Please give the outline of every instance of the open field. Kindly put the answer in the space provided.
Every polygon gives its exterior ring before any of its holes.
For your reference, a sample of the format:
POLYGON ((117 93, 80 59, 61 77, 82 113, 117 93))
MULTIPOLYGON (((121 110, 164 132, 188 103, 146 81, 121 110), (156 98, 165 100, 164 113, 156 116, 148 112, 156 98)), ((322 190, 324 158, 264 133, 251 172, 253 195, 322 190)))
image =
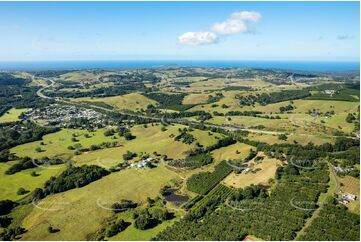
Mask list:
MULTIPOLYGON (((244 95, 248 92, 246 91, 222 91, 223 97, 218 101, 213 103, 207 104, 201 104, 194 107, 188 110, 189 111, 196 111, 201 110, 211 112, 218 111, 216 112, 225 113, 231 111, 242 111, 247 110, 250 108, 248 107, 241 107, 239 100, 235 98, 235 95, 240 94, 240 95, 244 95), (227 108, 223 108, 222 105, 226 105, 229 107, 227 108)), ((215 95, 214 93, 210 95, 215 95)))
POLYGON ((91 71, 87 71, 85 70, 83 71, 75 71, 60 75, 59 80, 77 82, 87 82, 92 83, 90 82, 95 82, 98 80, 98 76, 91 71))
POLYGON ((203 94, 190 94, 184 97, 183 102, 183 104, 196 104, 203 103, 207 102, 209 95, 210 94, 201 93, 203 94))
POLYGON ((24 227, 29 230, 23 237, 24 240, 86 240, 87 235, 94 232, 101 227, 104 220, 112 214, 112 212, 97 205, 111 206, 113 203, 122 199, 129 199, 138 203, 145 202, 147 197, 154 197, 158 195, 160 188, 170 180, 176 177, 175 173, 162 166, 156 168, 139 170, 131 169, 127 169, 119 172, 113 173, 84 187, 70 190, 65 192, 48 196, 39 203, 39 207, 45 207, 48 209, 53 209, 52 211, 35 208, 25 219, 23 223, 24 227), (47 226, 52 226, 61 230, 52 234, 47 231, 47 226))
POLYGON ((152 105, 156 106, 157 102, 142 95, 138 93, 133 93, 129 94, 125 94, 127 95, 109 97, 101 98, 81 98, 73 99, 73 101, 82 102, 80 101, 97 102, 103 102, 112 106, 116 109, 119 110, 125 110, 138 111, 141 109, 146 109, 148 105, 152 104, 152 105))
MULTIPOLYGON (((334 110, 336 114, 346 112, 356 112, 359 104, 356 102, 337 101, 319 100, 294 100, 292 105, 297 108, 291 112, 296 113, 305 113, 310 110, 316 109, 318 111, 325 112, 334 110)), ((264 106, 256 106, 255 110, 264 112, 269 113, 274 112, 272 113, 280 112, 279 108, 282 106, 286 106, 291 104, 289 100, 284 102, 282 102, 271 104, 264 106)))
POLYGON ((239 126, 240 127, 249 127, 247 128, 256 127, 262 125, 266 127, 266 130, 289 130, 293 127, 290 127, 289 122, 287 119, 269 119, 256 117, 246 116, 233 116, 229 118, 232 120, 228 120, 227 117, 219 116, 214 116, 212 119, 205 121, 213 124, 222 125, 226 124, 239 126))
POLYGON ((360 214, 360 180, 357 178, 356 178, 349 176, 345 176, 340 179, 341 185, 342 183, 341 189, 342 193, 350 193, 356 195, 356 201, 353 201, 348 204, 347 205, 348 209, 352 212, 359 214, 360 214))
POLYGON ((250 151, 250 149, 256 150, 256 148, 252 146, 242 143, 235 143, 235 144, 215 150, 211 153, 216 162, 217 161, 227 160, 242 159, 246 158, 250 151), (239 154, 236 154, 238 150, 239 154))
POLYGON ((0 117, 0 123, 13 122, 19 120, 19 116, 24 112, 28 110, 26 109, 21 109, 11 108, 11 109, 6 112, 6 113, 1 116, 0 117))
MULTIPOLYGON (((269 179, 274 177, 277 167, 281 165, 281 161, 273 158, 269 158, 266 156, 264 156, 264 160, 258 164, 253 161, 248 162, 248 167, 252 167, 254 169, 260 168, 261 170, 255 173, 249 172, 246 175, 244 171, 240 174, 232 173, 225 178, 223 182, 227 185, 237 188, 243 188, 248 186, 252 184, 267 184, 269 179)), ((259 153, 259 155, 263 155, 263 153, 259 153)))
POLYGON ((179 220, 180 218, 184 213, 183 211, 173 211, 175 214, 175 218, 165 221, 153 228, 145 230, 139 230, 134 227, 134 220, 132 216, 132 213, 133 212, 130 211, 120 214, 119 218, 121 218, 128 222, 132 223, 127 229, 116 235, 106 239, 111 241, 115 240, 120 241, 148 241, 155 237, 159 232, 163 230, 167 227, 172 225, 175 221, 179 220))
POLYGON ((6 175, 5 172, 9 167, 18 162, 19 161, 10 161, 12 162, 0 163, 0 200, 10 199, 11 200, 18 200, 22 198, 28 194, 20 195, 16 194, 19 188, 23 188, 31 192, 36 188, 42 187, 45 182, 52 176, 59 174, 65 167, 65 165, 54 165, 50 167, 46 168, 36 168, 24 170, 14 174, 10 175, 6 175), (30 174, 34 172, 39 175, 34 177, 30 174))
POLYGON ((250 133, 248 136, 249 139, 267 143, 273 145, 271 144, 276 144, 285 143, 294 144, 296 141, 298 144, 305 145, 311 142, 315 144, 318 145, 325 143, 334 143, 335 139, 328 136, 317 135, 307 134, 293 134, 287 135, 287 139, 286 141, 278 139, 278 135, 264 134, 260 134, 250 133))
POLYGON ((151 154, 156 151, 159 154, 166 155, 170 158, 184 158, 186 154, 185 153, 195 147, 195 143, 198 142, 202 145, 208 146, 216 143, 215 137, 220 137, 219 134, 208 135, 208 131, 195 130, 190 133, 198 140, 189 145, 173 139, 179 134, 178 128, 184 128, 185 126, 181 125, 167 126, 165 131, 161 131, 161 125, 154 126, 148 125, 148 128, 144 128, 143 125, 138 125, 131 128, 132 134, 138 138, 128 141, 119 141, 120 147, 105 149, 87 153, 74 157, 74 160, 79 164, 96 164, 106 166, 113 166, 123 160, 122 155, 126 153, 128 150, 140 154, 141 152, 151 154))
POLYGON ((103 142, 108 142, 117 141, 125 138, 119 138, 119 136, 115 135, 116 139, 110 136, 106 137, 103 133, 104 133, 105 129, 99 129, 93 132, 77 129, 64 129, 58 132, 46 135, 43 138, 43 140, 29 143, 17 146, 11 149, 11 151, 20 157, 28 156, 32 158, 41 158, 45 156, 49 157, 58 157, 62 158, 69 159, 73 156, 75 151, 67 149, 70 146, 76 146, 77 143, 83 148, 89 148, 93 144, 100 144, 103 142), (85 134, 89 134, 91 137, 86 139, 85 134), (72 141, 73 135, 75 135, 76 142, 72 141), (39 146, 42 151, 38 152, 36 150, 39 146), (40 145, 42 141, 45 145, 40 145))

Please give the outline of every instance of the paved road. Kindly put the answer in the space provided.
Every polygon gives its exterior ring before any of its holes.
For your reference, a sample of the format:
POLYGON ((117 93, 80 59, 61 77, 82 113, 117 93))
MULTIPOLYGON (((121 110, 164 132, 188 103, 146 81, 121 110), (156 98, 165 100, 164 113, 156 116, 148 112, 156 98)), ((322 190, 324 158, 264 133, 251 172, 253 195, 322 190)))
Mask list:
POLYGON ((55 82, 51 79, 47 79, 52 83, 48 85, 41 88, 37 91, 37 95, 42 98, 47 99, 52 99, 52 98, 47 96, 42 93, 45 89, 49 88, 55 85, 55 82))

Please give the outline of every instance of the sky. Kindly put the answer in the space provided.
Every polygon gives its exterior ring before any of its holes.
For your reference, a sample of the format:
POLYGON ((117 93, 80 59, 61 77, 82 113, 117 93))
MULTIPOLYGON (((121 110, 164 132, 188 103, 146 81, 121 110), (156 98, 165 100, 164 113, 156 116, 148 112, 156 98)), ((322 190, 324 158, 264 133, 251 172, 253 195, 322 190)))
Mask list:
POLYGON ((282 60, 343 61, 358 61, 360 50, 360 9, 359 2, 0 2, 0 61, 88 60, 282 60))

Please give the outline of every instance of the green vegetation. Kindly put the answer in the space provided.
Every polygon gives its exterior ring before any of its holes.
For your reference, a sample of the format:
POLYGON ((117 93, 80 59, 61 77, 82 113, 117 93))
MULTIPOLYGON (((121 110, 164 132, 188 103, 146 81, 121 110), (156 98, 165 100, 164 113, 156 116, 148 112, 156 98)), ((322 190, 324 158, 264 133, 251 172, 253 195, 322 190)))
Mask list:
MULTIPOLYGON (((299 175, 286 174, 279 179, 276 186, 272 191, 268 197, 264 198, 259 194, 261 196, 250 199, 242 199, 240 202, 228 203, 228 206, 222 205, 221 200, 213 200, 213 202, 208 202, 207 208, 199 210, 198 216, 194 216, 190 219, 185 218, 175 224, 157 236, 158 241, 167 238, 170 240, 186 240, 192 238, 198 240, 207 240, 211 239, 220 240, 238 240, 244 238, 248 233, 267 240, 293 239, 295 236, 295 232, 302 228, 305 218, 311 215, 314 204, 311 202, 318 198, 319 193, 325 191, 328 179, 327 170, 328 166, 316 166, 319 168, 314 170, 302 171, 299 175), (299 206, 306 206, 305 208, 312 210, 296 209, 290 202, 291 200, 299 206), (303 182, 308 178, 313 182, 303 182), (198 225, 202 219, 202 227, 198 225), (223 207, 219 210, 214 209, 218 207, 223 207)), ((254 196, 253 192, 250 198, 254 196)))
POLYGON ((0 117, 0 123, 2 123, 18 121, 21 114, 27 110, 28 109, 17 109, 13 108, 9 110, 6 113, 1 116, 0 117))
POLYGON ((187 189, 193 192, 195 192, 199 194, 205 194, 211 190, 214 187, 225 177, 232 171, 232 167, 227 164, 227 163, 223 161, 214 168, 216 169, 212 172, 202 172, 194 175, 190 177, 187 181, 187 189))
POLYGON ((48 194, 57 193, 63 192, 72 189, 82 187, 105 176, 111 173, 103 168, 92 165, 93 166, 69 167, 64 171, 57 177, 51 177, 46 183, 45 181, 44 190, 40 189, 36 190, 33 195, 33 198, 37 200, 43 198, 48 194))
POLYGON ((5 72, 0 74, 0 236, 2 240, 196 240, 243 240, 247 237, 263 240, 356 240, 359 236, 359 199, 344 206, 337 203, 336 197, 347 192, 359 196, 360 143, 358 138, 359 112, 359 75, 352 72, 306 72, 243 68, 194 68, 173 66, 161 68, 57 71, 5 72))
POLYGON ((149 98, 154 100, 160 104, 159 108, 164 109, 168 109, 180 111, 184 111, 194 106, 195 105, 189 104, 182 104, 183 100, 186 95, 184 94, 174 94, 156 93, 145 93, 144 95, 149 98))
POLYGON ((324 205, 318 217, 312 222, 310 226, 306 228, 304 235, 298 239, 307 241, 314 240, 321 240, 328 241, 332 240, 345 241, 355 241, 359 239, 360 235, 360 224, 359 215, 348 212, 346 207, 340 204, 336 206, 335 201, 331 200, 326 202, 328 203, 324 205))

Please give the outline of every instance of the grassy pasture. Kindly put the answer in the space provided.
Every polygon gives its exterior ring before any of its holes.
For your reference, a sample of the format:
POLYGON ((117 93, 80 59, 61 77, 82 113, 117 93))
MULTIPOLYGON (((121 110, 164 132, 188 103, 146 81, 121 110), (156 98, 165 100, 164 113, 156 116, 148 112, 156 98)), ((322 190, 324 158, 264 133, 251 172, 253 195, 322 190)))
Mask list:
POLYGON ((106 208, 110 207, 113 203, 122 199, 129 199, 138 203, 144 203, 147 197, 154 197, 158 195, 160 188, 170 180, 176 177, 176 174, 162 166, 157 168, 140 170, 128 169, 119 172, 113 173, 84 187, 70 190, 65 192, 51 195, 42 200, 39 204, 39 207, 44 207, 48 209, 53 209, 52 211, 34 208, 28 216, 23 220, 23 225, 28 231, 23 237, 24 240, 86 240, 88 234, 93 233, 99 229, 105 219, 111 216, 112 212, 99 206, 99 204, 106 208), (48 226, 52 226, 61 230, 52 234, 47 231, 48 226))
POLYGON ((228 117, 221 116, 215 116, 211 119, 206 121, 208 122, 219 125, 229 124, 230 125, 234 125, 242 127, 254 127, 260 125, 261 125, 265 126, 267 130, 285 130, 290 129, 289 121, 286 119, 270 119, 262 118, 247 116, 232 116, 230 121, 226 118, 228 117))
POLYGON ((142 95, 138 93, 125 94, 127 95, 109 97, 99 98, 89 98, 89 97, 73 99, 73 101, 82 102, 80 101, 97 102, 103 102, 108 104, 114 107, 119 110, 127 110, 138 111, 141 109, 146 109, 149 104, 156 105, 157 105, 157 102, 142 95))
POLYGON ((217 102, 216 102, 209 104, 201 104, 194 107, 188 110, 189 111, 196 111, 201 110, 211 112, 218 111, 216 112, 225 113, 231 111, 239 111, 248 110, 251 108, 249 107, 241 107, 239 103, 239 100, 235 98, 236 93, 237 94, 244 94, 247 92, 243 91, 224 91, 221 93, 225 96, 222 98, 217 102), (222 108, 223 104, 228 106, 228 108, 222 108), (217 105, 216 107, 212 107, 212 105, 217 105))
POLYGON ((190 145, 175 141, 172 135, 177 136, 179 133, 178 128, 183 128, 187 126, 180 125, 168 126, 166 131, 161 131, 161 125, 153 126, 148 125, 148 128, 144 128, 143 125, 138 125, 131 128, 132 134, 136 136, 136 139, 128 141, 120 141, 120 146, 118 147, 100 150, 82 154, 73 158, 78 164, 97 164, 101 161, 100 165, 111 166, 116 164, 123 160, 122 155, 126 153, 128 150, 139 154, 141 152, 151 154, 156 151, 159 154, 166 155, 170 158, 184 158, 186 152, 195 147, 195 143, 198 142, 202 145, 207 146, 217 143, 216 142, 215 136, 221 137, 217 134, 209 136, 207 131, 195 130, 190 132, 197 140, 190 145))
MULTIPOLYGON (((315 109, 324 112, 330 111, 334 110, 336 114, 346 112, 356 112, 359 104, 356 102, 337 101, 319 100, 294 100, 292 105, 297 108, 292 113, 305 113, 309 110, 315 109)), ((291 104, 289 100, 284 102, 282 102, 271 104, 264 106, 259 106, 255 108, 255 110, 264 112, 269 113, 273 112, 274 113, 279 112, 279 108, 282 106, 286 106, 291 104)))
POLYGON ((287 143, 292 144, 293 144, 295 140, 298 144, 305 145, 311 142, 317 145, 320 145, 324 143, 334 143, 334 138, 327 136, 307 134, 300 134, 294 133, 287 136, 288 137, 286 141, 280 140, 278 139, 278 135, 249 133, 248 137, 249 139, 267 143, 272 145, 273 144, 287 143))
POLYGON ((87 148, 94 144, 99 144, 103 142, 117 141, 121 138, 114 139, 111 137, 107 137, 103 134, 106 129, 99 129, 94 132, 90 132, 85 130, 73 129, 64 129, 58 132, 46 135, 45 135, 41 141, 37 141, 17 146, 11 149, 11 151, 20 157, 28 156, 32 158, 41 158, 45 156, 50 157, 59 157, 67 159, 71 158, 74 154, 74 150, 69 150, 67 146, 73 146, 76 144, 80 144, 83 148, 87 148), (77 142, 73 142, 72 140, 74 133, 76 136, 77 142), (41 152, 37 152, 35 149, 39 147, 43 150, 41 152), (86 138, 84 134, 89 134, 92 136, 90 138, 86 138), (42 141, 45 145, 40 144, 42 141))
POLYGON ((184 97, 183 102, 183 104, 196 104, 203 103, 207 102, 209 94, 202 93, 200 94, 190 94, 184 97))
POLYGON ((216 162, 217 161, 227 160, 242 159, 246 158, 249 153, 250 149, 251 149, 255 150, 256 148, 252 146, 242 143, 235 143, 235 144, 225 147, 223 147, 213 151, 212 154, 212 155, 216 162), (237 149, 239 152, 239 154, 236 153, 237 149))
POLYGON ((89 71, 83 70, 81 71, 75 71, 64 74, 59 76, 59 79, 65 81, 84 82, 95 82, 98 80, 96 75, 89 71))
POLYGON ((0 117, 0 123, 11 122, 13 122, 19 120, 19 116, 24 112, 28 110, 26 109, 21 109, 11 108, 11 109, 6 112, 6 113, 1 116, 0 117))
MULTIPOLYGON (((273 158, 269 158, 266 156, 264 156, 264 160, 260 163, 258 164, 253 161, 248 162, 248 164, 249 168, 252 163, 253 165, 253 169, 260 168, 261 168, 261 170, 255 173, 250 172, 246 174, 243 172, 240 174, 235 174, 234 172, 229 175, 224 179, 224 183, 229 186, 231 186, 237 188, 243 188, 248 186, 252 184, 267 184, 269 179, 274 177, 276 170, 279 165, 281 165, 281 161, 278 160, 273 158)), ((264 154, 260 152, 259 154, 265 155, 264 154)))
POLYGON ((31 192, 36 188, 43 186, 44 182, 48 180, 52 176, 54 176, 58 174, 64 169, 65 165, 55 165, 48 168, 35 168, 22 171, 12 175, 5 175, 5 172, 9 167, 18 162, 19 161, 10 161, 12 162, 0 163, 0 200, 8 199, 13 200, 18 200, 22 198, 28 194, 20 195, 16 195, 17 190, 22 187, 31 192), (30 174, 35 171, 39 176, 34 177, 30 174))
POLYGON ((107 239, 107 240, 114 241, 114 240, 119 241, 149 241, 156 236, 156 235, 167 227, 172 225, 175 221, 179 220, 180 216, 184 214, 184 212, 182 211, 171 211, 175 213, 175 217, 171 220, 164 221, 160 224, 153 228, 145 230, 139 230, 134 227, 134 220, 132 216, 132 212, 131 211, 127 211, 127 212, 120 214, 119 218, 121 218, 128 222, 132 223, 127 229, 116 235, 107 239))

